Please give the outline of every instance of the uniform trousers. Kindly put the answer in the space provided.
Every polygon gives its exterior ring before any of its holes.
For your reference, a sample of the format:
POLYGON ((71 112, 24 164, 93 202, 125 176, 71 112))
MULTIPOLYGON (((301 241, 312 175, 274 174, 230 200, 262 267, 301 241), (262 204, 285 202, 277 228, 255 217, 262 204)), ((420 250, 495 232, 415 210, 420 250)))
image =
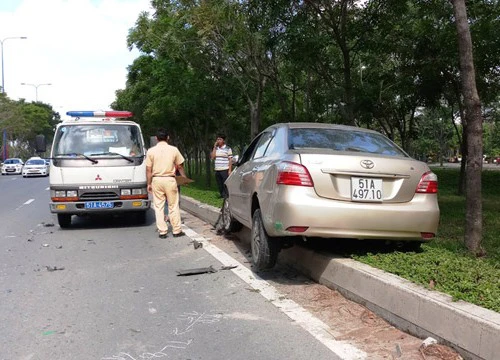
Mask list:
POLYGON ((153 177, 152 182, 153 201, 157 228, 160 234, 166 234, 168 231, 168 226, 165 220, 164 209, 165 211, 165 204, 167 201, 169 218, 172 227, 173 234, 177 234, 181 232, 181 223, 179 203, 179 194, 177 184, 175 177, 153 177))

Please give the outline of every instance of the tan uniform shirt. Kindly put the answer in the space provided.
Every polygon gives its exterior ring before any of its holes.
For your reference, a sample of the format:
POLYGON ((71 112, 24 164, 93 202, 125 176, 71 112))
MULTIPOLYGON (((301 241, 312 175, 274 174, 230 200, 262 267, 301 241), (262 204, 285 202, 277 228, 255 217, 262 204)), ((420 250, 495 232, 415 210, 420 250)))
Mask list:
POLYGON ((175 176, 176 170, 176 165, 183 164, 185 159, 180 152, 177 147, 168 144, 164 141, 160 141, 158 144, 151 148, 147 151, 146 160, 146 166, 152 168, 152 177, 160 177, 175 176))

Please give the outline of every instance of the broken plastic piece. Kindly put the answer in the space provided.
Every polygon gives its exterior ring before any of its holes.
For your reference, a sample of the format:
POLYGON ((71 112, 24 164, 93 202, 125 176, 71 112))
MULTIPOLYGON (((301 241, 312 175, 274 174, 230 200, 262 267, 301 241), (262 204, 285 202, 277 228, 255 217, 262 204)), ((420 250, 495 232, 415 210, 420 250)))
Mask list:
POLYGON ((177 270, 178 276, 185 276, 201 274, 208 273, 214 273, 218 271, 212 267, 214 266, 208 266, 210 267, 200 268, 189 269, 183 270, 177 270))
POLYGON ((237 265, 231 265, 227 266, 223 266, 219 269, 222 270, 229 270, 233 269, 237 267, 237 265))

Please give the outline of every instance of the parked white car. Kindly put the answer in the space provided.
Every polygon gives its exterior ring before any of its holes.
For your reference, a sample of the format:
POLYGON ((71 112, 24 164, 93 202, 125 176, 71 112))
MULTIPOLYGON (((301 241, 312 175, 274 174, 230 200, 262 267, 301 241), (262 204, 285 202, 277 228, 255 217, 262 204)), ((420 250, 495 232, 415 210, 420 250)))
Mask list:
POLYGON ((23 166, 24 164, 22 160, 18 158, 9 158, 4 161, 4 162, 1 168, 1 173, 2 175, 15 174, 21 174, 22 172, 23 166))
POLYGON ((47 164, 45 160, 39 157, 33 157, 29 159, 28 159, 25 164, 22 170, 22 173, 23 177, 34 176, 49 176, 49 172, 50 166, 48 165, 47 164))

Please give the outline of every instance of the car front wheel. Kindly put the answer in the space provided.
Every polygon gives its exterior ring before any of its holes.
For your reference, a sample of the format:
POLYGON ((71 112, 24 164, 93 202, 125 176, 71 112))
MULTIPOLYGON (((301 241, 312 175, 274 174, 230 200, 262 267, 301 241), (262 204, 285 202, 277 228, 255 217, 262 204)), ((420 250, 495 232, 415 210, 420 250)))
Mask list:
POLYGON ((277 239, 269 236, 268 235, 263 225, 261 211, 262 210, 258 209, 253 214, 252 224, 251 239, 252 263, 257 271, 270 269, 274 267, 277 261, 278 254, 280 249, 280 245, 277 239))

